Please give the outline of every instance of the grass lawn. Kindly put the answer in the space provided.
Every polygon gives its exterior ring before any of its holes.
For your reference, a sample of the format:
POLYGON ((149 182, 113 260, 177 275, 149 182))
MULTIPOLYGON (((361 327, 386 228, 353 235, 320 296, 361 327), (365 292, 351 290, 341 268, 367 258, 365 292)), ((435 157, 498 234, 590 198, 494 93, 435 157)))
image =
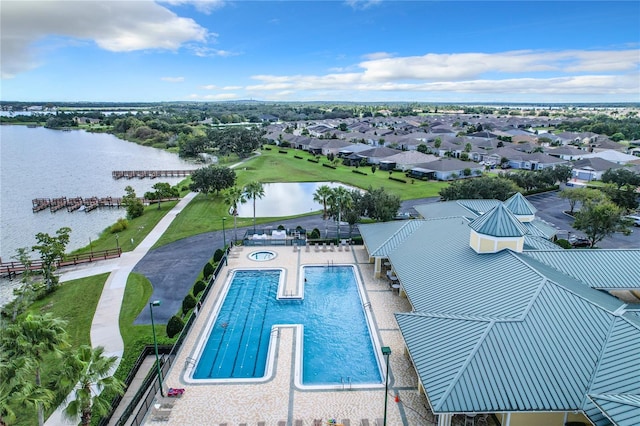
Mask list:
MULTIPOLYGON (((267 146, 271 150, 263 149, 261 155, 251 158, 235 169, 237 176, 237 186, 241 187, 252 181, 259 181, 263 183, 282 182, 339 182, 364 189, 381 187, 404 200, 437 196, 440 189, 447 186, 447 182, 424 181, 407 178, 400 172, 392 172, 392 176, 404 180, 408 183, 397 182, 389 179, 390 172, 378 170, 373 174, 369 166, 356 169, 368 175, 353 173, 354 168, 338 164, 335 170, 321 165, 329 163, 323 156, 318 164, 306 160, 316 157, 300 150, 267 146)), ((156 248, 181 239, 206 232, 222 230, 222 216, 228 216, 228 206, 223 204, 221 195, 211 194, 199 194, 174 220, 167 231, 153 247, 156 248)), ((145 212, 141 217, 130 220, 128 229, 117 233, 119 246, 125 251, 131 251, 145 238, 148 233, 177 202, 161 203, 160 211, 155 205, 145 207, 145 212)), ((106 229, 97 240, 93 241, 91 249, 96 250, 112 249, 116 247, 116 236, 106 229)), ((261 224, 300 216, 272 218, 257 218, 256 223, 261 224)), ((248 226, 253 223, 253 218, 237 218, 237 227, 248 226)), ((240 161, 234 156, 222 157, 222 164, 229 165, 240 161)), ((91 248, 85 247, 74 251, 74 253, 88 253, 91 248)), ((233 229, 233 220, 227 220, 225 225, 229 230, 233 229)), ((189 184, 189 178, 177 185, 181 188, 189 184)))

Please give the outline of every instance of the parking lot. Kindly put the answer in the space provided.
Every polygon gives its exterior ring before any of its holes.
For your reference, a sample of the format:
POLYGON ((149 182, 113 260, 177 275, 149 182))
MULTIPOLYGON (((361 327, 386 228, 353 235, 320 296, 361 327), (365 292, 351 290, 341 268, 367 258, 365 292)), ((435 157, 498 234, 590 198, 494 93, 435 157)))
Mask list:
MULTIPOLYGON (((555 226, 559 231, 559 238, 566 238, 572 234, 583 237, 584 233, 575 229, 571 226, 574 219, 563 212, 569 209, 569 202, 558 197, 558 191, 544 193, 526 197, 537 209, 536 216, 541 219, 555 226)), ((640 227, 631 227, 632 233, 627 236, 619 232, 607 237, 597 244, 597 247, 607 249, 640 249, 640 227)))

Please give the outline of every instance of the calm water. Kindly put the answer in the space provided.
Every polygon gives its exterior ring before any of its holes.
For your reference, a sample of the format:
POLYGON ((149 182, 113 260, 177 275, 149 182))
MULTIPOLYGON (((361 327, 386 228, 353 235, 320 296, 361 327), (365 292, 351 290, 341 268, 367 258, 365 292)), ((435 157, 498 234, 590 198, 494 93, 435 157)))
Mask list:
MULTIPOLYGON (((350 190, 354 188, 345 185, 333 182, 302 182, 298 183, 270 183, 264 184, 265 196, 260 199, 256 199, 256 217, 277 217, 304 214, 309 212, 322 210, 323 206, 313 200, 314 194, 318 187, 325 185, 332 187, 342 186, 350 190)), ((253 200, 249 200, 244 204, 238 205, 238 217, 253 217, 253 200)))
MULTIPOLYGON (((87 245, 105 229, 127 213, 121 209, 98 209, 89 213, 60 211, 52 213, 48 210, 32 213, 32 198, 108 196, 123 196, 126 185, 131 185, 141 197, 157 182, 179 183, 180 178, 114 180, 111 176, 112 170, 151 169, 192 169, 197 167, 180 159, 174 154, 124 141, 108 134, 96 134, 78 130, 67 132, 21 126, 0 126, 0 256, 3 261, 10 261, 19 247, 30 247, 36 243, 35 236, 39 231, 53 235, 57 229, 66 226, 72 229, 68 251, 87 245)), ((0 293, 0 306, 3 297, 0 293)))
POLYGON ((304 300, 280 300, 276 299, 280 271, 236 271, 224 302, 217 316, 194 373, 195 379, 246 378, 264 377, 269 343, 272 336, 271 329, 274 324, 304 324, 303 363, 303 384, 308 385, 338 385, 349 378, 352 384, 365 384, 380 383, 381 377, 357 287, 352 267, 305 267, 304 300))

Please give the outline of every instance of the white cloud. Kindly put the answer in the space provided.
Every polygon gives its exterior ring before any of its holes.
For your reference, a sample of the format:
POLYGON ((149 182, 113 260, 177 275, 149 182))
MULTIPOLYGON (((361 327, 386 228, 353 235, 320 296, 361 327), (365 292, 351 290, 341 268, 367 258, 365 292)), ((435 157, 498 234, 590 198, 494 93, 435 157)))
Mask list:
POLYGON ((189 99, 198 100, 210 100, 214 101, 229 100, 239 99, 238 95, 234 93, 220 93, 218 94, 202 95, 196 94, 192 94, 188 96, 189 99))
POLYGON ((225 57, 235 56, 239 55, 239 53, 218 49, 216 49, 201 45, 194 45, 188 47, 193 51, 196 56, 203 57, 216 57, 214 56, 225 57))
POLYGON ((363 10, 376 5, 382 2, 382 0, 345 0, 345 3, 349 6, 356 10, 363 10))
POLYGON ((166 82, 175 83, 183 82, 185 80, 184 77, 161 77, 161 80, 166 82))
POLYGON ((175 5, 190 4, 194 6, 196 10, 206 14, 209 14, 215 10, 220 8, 225 5, 225 0, 161 0, 162 3, 166 3, 171 5, 175 5))
POLYGON ((324 75, 294 75, 288 76, 256 75, 251 78, 260 83, 247 86, 246 91, 261 94, 265 97, 278 98, 284 93, 305 92, 312 97, 322 91, 345 92, 438 92, 492 94, 542 94, 591 95, 596 96, 617 94, 632 95, 640 93, 640 50, 629 49, 605 51, 515 51, 494 53, 427 54, 422 56, 402 57, 390 57, 380 53, 369 55, 370 59, 359 63, 358 72, 334 72, 324 75))
POLYGON ((206 42, 208 35, 207 30, 199 25, 193 19, 179 17, 169 10, 149 0, 129 1, 87 1, 39 0, 37 1, 3 1, 0 21, 2 29, 2 78, 10 78, 20 73, 38 66, 40 61, 37 55, 40 51, 35 49, 34 44, 48 37, 54 36, 72 43, 77 40, 85 40, 92 41, 102 49, 115 52, 125 52, 148 49, 159 49, 176 50, 189 41, 206 42))

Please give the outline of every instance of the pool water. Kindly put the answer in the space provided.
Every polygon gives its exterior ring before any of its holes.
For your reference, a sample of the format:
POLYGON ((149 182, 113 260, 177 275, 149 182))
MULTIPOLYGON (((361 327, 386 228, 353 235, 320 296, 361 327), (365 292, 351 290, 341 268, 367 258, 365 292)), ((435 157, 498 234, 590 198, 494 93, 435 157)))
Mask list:
POLYGON ((265 376, 269 344, 274 324, 303 324, 302 381, 303 385, 379 384, 382 378, 359 294, 353 267, 349 266, 321 267, 304 267, 304 299, 276 299, 281 270, 246 270, 236 271, 193 374, 193 379, 209 379, 258 378, 265 376))
POLYGON ((265 261, 274 259, 276 257, 276 253, 271 251, 257 251, 249 254, 248 256, 251 260, 258 261, 265 261))

